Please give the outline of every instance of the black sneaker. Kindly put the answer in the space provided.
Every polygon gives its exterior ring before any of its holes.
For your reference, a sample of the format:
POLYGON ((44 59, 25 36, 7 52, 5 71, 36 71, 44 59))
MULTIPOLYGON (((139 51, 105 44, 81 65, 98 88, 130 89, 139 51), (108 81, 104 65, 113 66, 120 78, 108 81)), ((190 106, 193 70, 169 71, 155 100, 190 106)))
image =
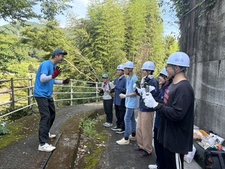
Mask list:
POLYGON ((114 126, 114 127, 110 129, 113 131, 119 131, 117 130, 121 129, 116 126, 114 126))
POLYGON ((134 151, 143 151, 143 149, 138 146, 138 147, 135 148, 134 151))
POLYGON ((141 158, 144 158, 151 155, 151 152, 150 154, 146 151, 145 150, 141 152, 140 155, 141 158))
POLYGON ((122 134, 125 133, 125 130, 119 129, 115 132, 118 134, 122 134))

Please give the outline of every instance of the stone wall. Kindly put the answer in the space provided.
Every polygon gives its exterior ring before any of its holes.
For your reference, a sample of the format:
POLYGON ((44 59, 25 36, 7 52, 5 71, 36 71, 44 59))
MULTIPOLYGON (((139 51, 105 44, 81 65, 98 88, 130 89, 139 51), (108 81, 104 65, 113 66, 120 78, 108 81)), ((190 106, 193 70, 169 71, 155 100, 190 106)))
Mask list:
POLYGON ((181 19, 181 50, 185 52, 190 56, 191 60, 191 66, 188 72, 188 77, 195 91, 195 124, 201 128, 207 131, 212 131, 225 138, 225 0, 218 0, 214 7, 207 13, 203 13, 204 6, 194 8, 198 4, 203 0, 188 0, 191 4, 191 8, 195 9, 193 10, 181 19))

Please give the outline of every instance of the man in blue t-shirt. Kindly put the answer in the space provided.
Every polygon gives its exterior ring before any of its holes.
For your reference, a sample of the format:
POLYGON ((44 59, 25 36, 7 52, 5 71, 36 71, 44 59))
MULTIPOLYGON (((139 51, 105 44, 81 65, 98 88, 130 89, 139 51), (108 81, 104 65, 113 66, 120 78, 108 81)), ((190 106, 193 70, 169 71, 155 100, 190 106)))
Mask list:
POLYGON ((44 151, 49 152, 53 151, 56 147, 53 146, 48 144, 48 142, 49 138, 53 138, 57 136, 54 134, 50 134, 50 129, 54 121, 55 117, 55 108, 54 101, 52 97, 53 89, 54 84, 68 84, 70 80, 71 79, 59 80, 54 79, 59 75, 61 71, 59 67, 57 66, 56 65, 64 60, 64 55, 67 55, 67 52, 63 52, 62 50, 58 49, 53 52, 52 57, 51 59, 43 62, 41 64, 36 75, 36 78, 34 88, 34 96, 37 102, 39 111, 41 117, 39 125, 39 141, 40 143, 38 149, 40 151, 44 151))
POLYGON ((120 95, 119 95, 121 99, 125 99, 125 103, 126 111, 124 119, 125 125, 125 131, 124 138, 115 142, 118 144, 121 145, 126 145, 130 144, 130 140, 132 140, 136 139, 136 124, 134 111, 136 107, 137 109, 138 103, 138 97, 135 91, 136 87, 136 81, 138 80, 137 76, 133 73, 134 66, 133 62, 129 61, 124 64, 124 73, 129 76, 128 77, 126 81, 126 94, 121 93, 120 95), (130 135, 131 133, 131 137, 130 135))

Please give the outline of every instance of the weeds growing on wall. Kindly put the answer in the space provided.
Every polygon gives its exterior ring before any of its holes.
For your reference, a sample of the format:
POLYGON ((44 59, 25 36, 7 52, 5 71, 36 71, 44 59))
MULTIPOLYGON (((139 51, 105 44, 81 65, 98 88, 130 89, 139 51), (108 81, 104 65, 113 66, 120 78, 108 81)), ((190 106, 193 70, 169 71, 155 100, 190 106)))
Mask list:
POLYGON ((7 129, 6 124, 5 122, 4 122, 0 124, 0 135, 10 134, 9 133, 11 132, 7 129))
POLYGON ((203 0, 198 3, 193 7, 192 8, 190 4, 191 0, 172 0, 170 1, 174 2, 174 7, 177 13, 177 17, 181 20, 183 17, 187 15, 192 11, 198 8, 201 8, 201 14, 198 16, 201 17, 203 15, 208 15, 210 11, 214 6, 218 0, 203 0))
POLYGON ((80 125, 79 126, 82 130, 84 134, 91 138, 93 138, 96 134, 97 133, 95 127, 96 124, 96 120, 88 118, 87 119, 83 119, 80 121, 80 125))

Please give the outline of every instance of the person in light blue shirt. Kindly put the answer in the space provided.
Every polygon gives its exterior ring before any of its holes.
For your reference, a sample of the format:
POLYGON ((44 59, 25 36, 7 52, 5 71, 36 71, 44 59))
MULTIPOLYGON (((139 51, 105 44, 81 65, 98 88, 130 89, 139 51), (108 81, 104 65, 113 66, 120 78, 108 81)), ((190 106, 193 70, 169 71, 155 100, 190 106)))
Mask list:
POLYGON ((56 65, 64 60, 64 55, 67 55, 67 52, 63 52, 62 50, 58 49, 53 52, 52 57, 51 59, 46 61, 42 62, 37 72, 36 77, 34 88, 34 96, 37 102, 39 111, 41 117, 39 125, 39 141, 40 143, 38 149, 40 151, 50 152, 57 148, 53 146, 48 144, 48 142, 49 138, 53 138, 57 136, 54 134, 50 134, 50 129, 54 121, 55 117, 55 108, 54 101, 52 97, 53 89, 54 84, 68 84, 70 80, 71 79, 59 80, 54 79, 59 75, 61 71, 59 67, 57 66, 56 65))
POLYGON ((123 139, 117 141, 116 143, 120 145, 126 145, 130 144, 130 140, 134 140, 136 135, 136 123, 134 111, 136 107, 137 109, 138 103, 138 97, 135 91, 136 87, 136 81, 138 81, 138 80, 137 76, 133 73, 134 66, 133 62, 129 61, 124 64, 124 73, 129 76, 128 77, 126 83, 126 94, 121 93, 120 96, 121 99, 125 99, 126 112, 125 115, 124 119, 125 123, 125 131, 124 138, 121 138, 123 139), (131 137, 130 135, 131 133, 131 137))

